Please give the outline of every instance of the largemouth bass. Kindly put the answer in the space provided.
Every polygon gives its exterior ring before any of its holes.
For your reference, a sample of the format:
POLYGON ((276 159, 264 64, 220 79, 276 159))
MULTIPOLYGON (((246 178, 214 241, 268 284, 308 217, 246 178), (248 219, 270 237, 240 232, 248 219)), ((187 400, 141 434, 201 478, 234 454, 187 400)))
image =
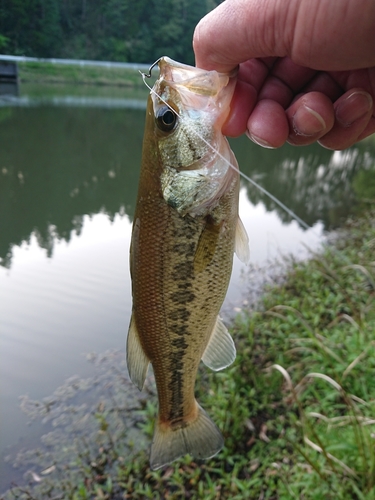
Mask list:
POLYGON ((194 394, 195 381, 200 360, 213 370, 220 370, 231 364, 235 358, 235 347, 232 339, 218 314, 225 297, 231 273, 234 250, 243 261, 248 260, 248 238, 238 215, 239 175, 237 162, 221 129, 228 115, 235 82, 229 75, 199 69, 181 64, 164 57, 159 60, 160 75, 148 99, 139 188, 133 226, 130 259, 132 283, 133 307, 127 342, 127 360, 130 379, 142 390, 149 364, 153 366, 159 402, 159 412, 155 427, 150 458, 151 469, 157 469, 188 453, 197 458, 213 457, 224 446, 221 432, 196 401, 194 394))

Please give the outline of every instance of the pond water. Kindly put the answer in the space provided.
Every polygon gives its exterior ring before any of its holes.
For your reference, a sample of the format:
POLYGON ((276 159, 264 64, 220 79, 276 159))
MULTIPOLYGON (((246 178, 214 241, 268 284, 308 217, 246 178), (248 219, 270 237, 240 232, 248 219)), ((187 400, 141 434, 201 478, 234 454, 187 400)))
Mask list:
MULTIPOLYGON (((130 281, 128 255, 141 159, 146 93, 141 90, 127 94, 123 89, 114 92, 47 88, 21 87, 21 98, 0 102, 0 443, 0 492, 10 485, 11 474, 3 459, 10 447, 27 446, 37 439, 40 431, 36 425, 28 427, 26 417, 19 409, 19 396, 26 394, 34 400, 52 393, 70 375, 87 376, 91 369, 83 354, 115 348, 124 349, 131 308, 130 281)), ((308 255, 305 245, 314 249, 320 245, 326 232, 338 226, 343 219, 355 211, 359 200, 373 200, 375 196, 375 142, 370 139, 344 152, 331 152, 316 145, 305 148, 284 147, 278 150, 264 150, 243 137, 230 142, 242 171, 277 197, 312 228, 306 231, 271 200, 244 180, 241 191, 240 214, 250 237, 251 261, 254 266, 267 266, 268 261, 290 253, 300 258, 308 255)), ((224 307, 226 317, 242 305, 252 284, 247 282, 244 267, 235 258, 233 275, 224 307)))

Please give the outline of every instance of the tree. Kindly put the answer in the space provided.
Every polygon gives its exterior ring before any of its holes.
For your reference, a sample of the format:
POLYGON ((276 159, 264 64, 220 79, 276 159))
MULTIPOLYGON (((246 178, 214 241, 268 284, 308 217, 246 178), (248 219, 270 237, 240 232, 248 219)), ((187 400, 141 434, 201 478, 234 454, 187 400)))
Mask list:
POLYGON ((214 0, 136 0, 56 0, 0 0, 0 47, 11 54, 21 54, 40 57, 57 57, 146 62, 151 62, 164 54, 183 62, 193 64, 193 53, 191 45, 193 30, 200 18, 218 3, 214 0))
POLYGON ((52 57, 59 49, 61 42, 61 31, 58 0, 1 0, 0 17, 0 31, 9 41, 6 47, 8 53, 45 57, 52 57))

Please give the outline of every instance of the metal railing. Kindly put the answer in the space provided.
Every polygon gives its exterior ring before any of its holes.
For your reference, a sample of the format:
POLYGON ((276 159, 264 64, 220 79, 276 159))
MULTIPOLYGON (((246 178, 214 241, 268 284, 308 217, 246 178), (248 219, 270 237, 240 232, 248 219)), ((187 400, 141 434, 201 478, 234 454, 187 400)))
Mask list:
POLYGON ((127 69, 147 71, 151 64, 133 63, 117 62, 105 61, 83 60, 67 59, 45 58, 41 58, 21 56, 8 55, 0 54, 0 60, 6 61, 19 62, 37 62, 46 63, 67 65, 88 66, 93 66, 109 68, 122 68, 127 69))
POLYGON ((103 97, 88 97, 66 96, 38 97, 8 95, 0 96, 0 108, 5 107, 37 107, 43 105, 61 107, 74 107, 97 108, 133 109, 143 110, 146 109, 146 100, 134 99, 107 98, 103 97))

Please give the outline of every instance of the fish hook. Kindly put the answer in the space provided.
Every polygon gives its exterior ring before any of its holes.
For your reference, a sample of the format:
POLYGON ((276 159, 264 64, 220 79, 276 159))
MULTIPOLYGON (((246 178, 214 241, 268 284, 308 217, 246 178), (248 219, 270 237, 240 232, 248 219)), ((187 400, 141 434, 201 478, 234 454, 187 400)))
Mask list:
POLYGON ((149 73, 145 73, 140 70, 139 69, 139 73, 143 76, 142 77, 145 82, 145 78, 150 78, 152 73, 152 69, 157 65, 162 58, 163 57, 160 57, 149 67, 148 72, 149 73))

